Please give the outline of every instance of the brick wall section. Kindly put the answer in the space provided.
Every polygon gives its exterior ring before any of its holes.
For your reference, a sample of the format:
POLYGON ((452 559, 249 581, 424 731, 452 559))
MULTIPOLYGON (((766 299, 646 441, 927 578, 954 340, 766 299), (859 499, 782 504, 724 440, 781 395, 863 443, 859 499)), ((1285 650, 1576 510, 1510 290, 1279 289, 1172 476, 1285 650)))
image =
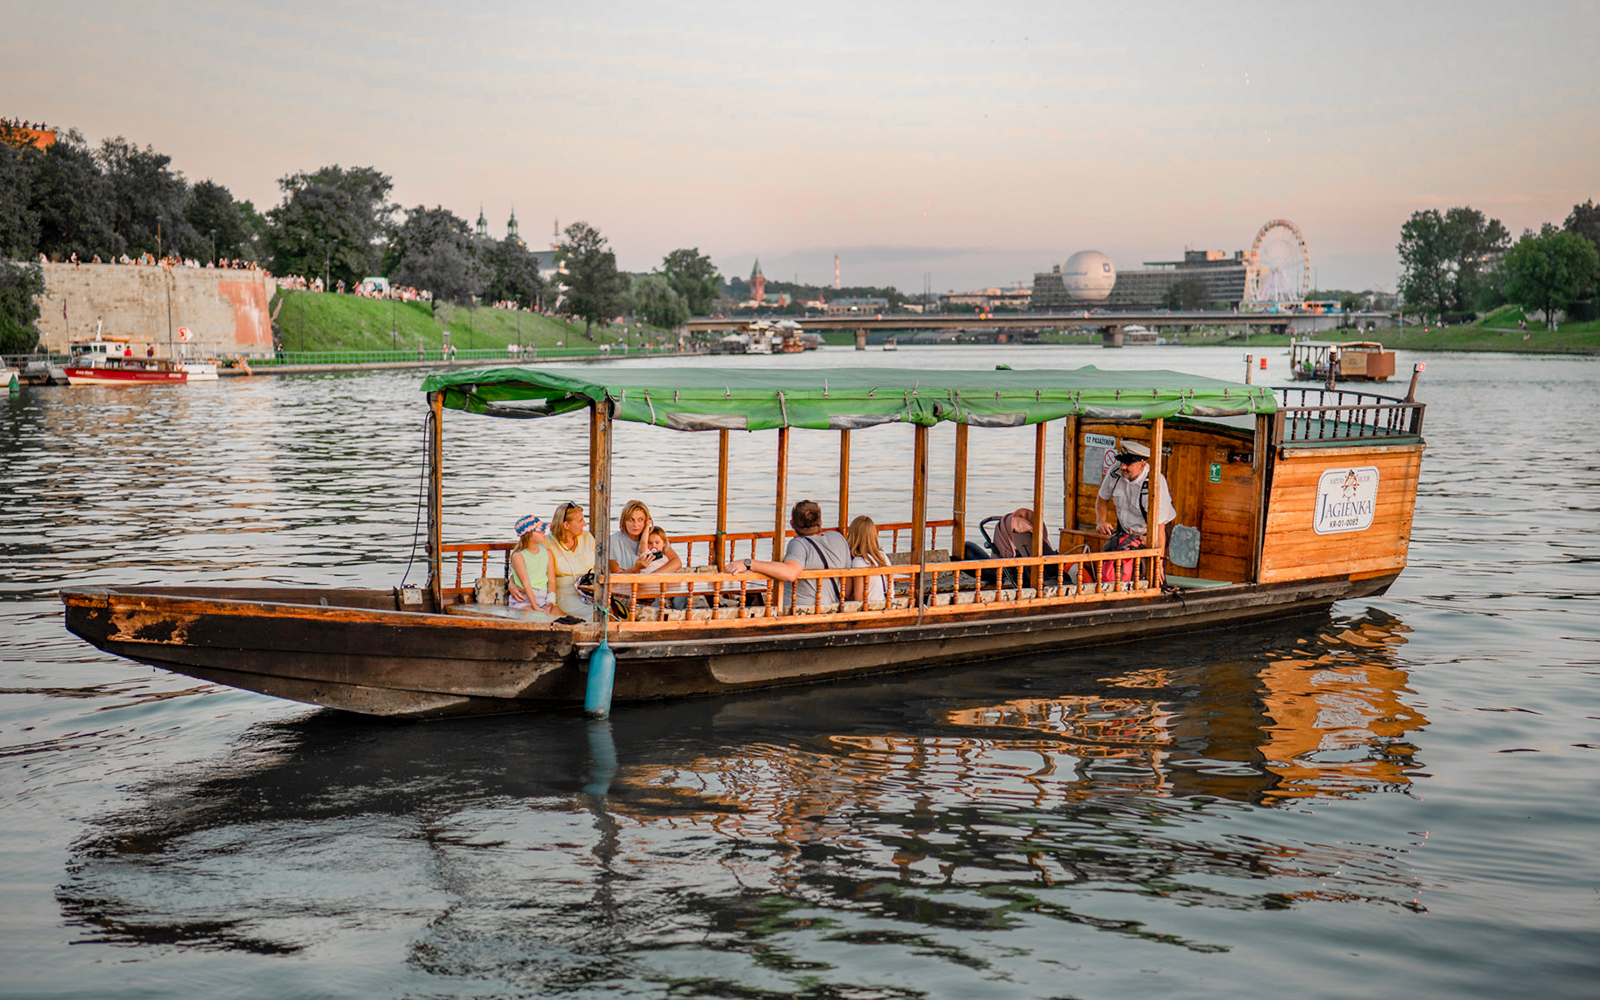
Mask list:
POLYGON ((262 271, 121 265, 44 263, 45 293, 36 299, 42 312, 38 323, 46 349, 63 354, 72 340, 92 339, 97 322, 103 321, 103 333, 109 337, 129 337, 136 345, 154 344, 158 355, 169 354, 168 295, 170 290, 172 343, 177 350, 177 328, 186 327, 191 331, 190 355, 268 355, 272 350, 269 304, 275 285, 262 271))

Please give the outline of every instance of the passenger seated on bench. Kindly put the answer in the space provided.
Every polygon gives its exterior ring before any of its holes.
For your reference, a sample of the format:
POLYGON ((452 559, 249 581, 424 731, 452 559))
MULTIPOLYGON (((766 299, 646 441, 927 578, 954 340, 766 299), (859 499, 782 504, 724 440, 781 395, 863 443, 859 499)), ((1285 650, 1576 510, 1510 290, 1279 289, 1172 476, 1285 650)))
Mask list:
POLYGON ((747 558, 728 567, 736 571, 740 568, 788 584, 779 606, 787 610, 794 607, 809 608, 818 603, 824 606, 837 603, 841 600, 840 582, 837 578, 799 579, 799 574, 805 570, 846 568, 851 560, 850 551, 845 537, 835 530, 822 531, 821 507, 814 501, 802 500, 792 507, 790 523, 798 536, 789 541, 782 561, 774 562, 747 558), (823 585, 820 603, 818 597, 818 583, 823 585))
POLYGON ((594 537, 586 528, 586 520, 582 506, 571 500, 558 505, 551 520, 550 547, 552 558, 551 574, 555 592, 555 602, 565 616, 594 621, 593 599, 576 589, 578 581, 596 568, 596 545, 594 537))
MULTIPOLYGON (((638 572, 647 574, 661 572, 676 572, 670 567, 670 542, 664 530, 653 524, 645 534, 645 543, 639 561, 647 563, 638 572)), ((644 584, 638 587, 638 599, 641 604, 653 604, 659 595, 667 605, 680 610, 686 608, 688 603, 687 584, 644 584)))
MULTIPOLYGON (((627 501, 622 510, 618 530, 609 537, 608 544, 611 572, 616 573, 638 573, 647 571, 645 567, 654 560, 646 558, 648 534, 654 523, 648 507, 640 500, 627 501)), ((681 559, 669 544, 662 550, 668 561, 656 570, 663 572, 677 572, 682 566, 681 559)))
MULTIPOLYGON (((860 515, 851 521, 846 536, 851 557, 850 568, 890 565, 878 542, 878 528, 871 517, 860 515)), ((846 582, 844 600, 851 601, 878 602, 887 599, 887 574, 850 577, 846 582)))
POLYGON ((509 606, 514 609, 534 609, 549 613, 556 613, 550 589, 551 553, 546 544, 546 523, 535 515, 525 515, 516 522, 518 544, 510 556, 511 576, 507 583, 509 606))

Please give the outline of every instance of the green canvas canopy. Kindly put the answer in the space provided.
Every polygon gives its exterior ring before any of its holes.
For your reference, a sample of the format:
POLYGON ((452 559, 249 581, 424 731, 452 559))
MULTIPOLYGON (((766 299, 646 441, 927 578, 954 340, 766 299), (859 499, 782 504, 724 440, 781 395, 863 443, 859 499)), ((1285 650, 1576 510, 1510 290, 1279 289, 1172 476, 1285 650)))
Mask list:
POLYGON ((617 367, 561 369, 508 365, 433 374, 424 381, 423 391, 443 393, 443 406, 491 416, 542 417, 588 408, 589 404, 609 399, 617 419, 683 430, 763 430, 784 427, 851 429, 887 423, 933 424, 948 421, 988 427, 1021 426, 1076 415, 1102 419, 1211 418, 1275 412, 1276 402, 1272 389, 1169 371, 1105 371, 1098 369, 957 371, 879 368, 787 369, 617 367))

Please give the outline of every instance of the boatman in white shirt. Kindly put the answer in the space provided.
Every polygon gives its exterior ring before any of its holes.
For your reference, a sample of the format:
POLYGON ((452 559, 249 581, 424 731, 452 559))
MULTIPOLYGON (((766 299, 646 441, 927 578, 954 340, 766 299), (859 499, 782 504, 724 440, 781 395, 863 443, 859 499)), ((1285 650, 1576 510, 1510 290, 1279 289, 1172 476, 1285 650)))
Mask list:
MULTIPOLYGON (((1137 441, 1124 441, 1116 457, 1118 464, 1107 472, 1098 492, 1095 506, 1098 530, 1109 537, 1101 551, 1126 551, 1146 548, 1148 529, 1149 493, 1149 446, 1137 441), (1112 505, 1116 515, 1115 523, 1109 518, 1112 505)), ((1164 525, 1174 520, 1176 515, 1166 477, 1161 475, 1159 492, 1159 523, 1164 525)), ((1118 582, 1131 580, 1131 560, 1121 564, 1101 563, 1118 573, 1118 582)))

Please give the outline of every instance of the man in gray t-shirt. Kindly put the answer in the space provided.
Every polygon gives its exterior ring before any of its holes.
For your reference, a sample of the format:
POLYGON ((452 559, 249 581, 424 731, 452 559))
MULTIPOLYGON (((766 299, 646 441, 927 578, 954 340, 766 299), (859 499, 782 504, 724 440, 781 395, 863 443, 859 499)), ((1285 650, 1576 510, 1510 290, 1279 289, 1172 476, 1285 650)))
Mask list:
POLYGON ((821 508, 815 501, 803 500, 793 506, 790 522, 797 536, 788 542, 781 562, 745 559, 728 568, 758 573, 785 584, 781 606, 787 609, 812 607, 818 603, 818 583, 822 585, 820 605, 837 604, 841 599, 840 580, 831 578, 799 579, 799 574, 806 570, 849 568, 851 559, 848 544, 844 536, 836 530, 821 530, 821 508))

